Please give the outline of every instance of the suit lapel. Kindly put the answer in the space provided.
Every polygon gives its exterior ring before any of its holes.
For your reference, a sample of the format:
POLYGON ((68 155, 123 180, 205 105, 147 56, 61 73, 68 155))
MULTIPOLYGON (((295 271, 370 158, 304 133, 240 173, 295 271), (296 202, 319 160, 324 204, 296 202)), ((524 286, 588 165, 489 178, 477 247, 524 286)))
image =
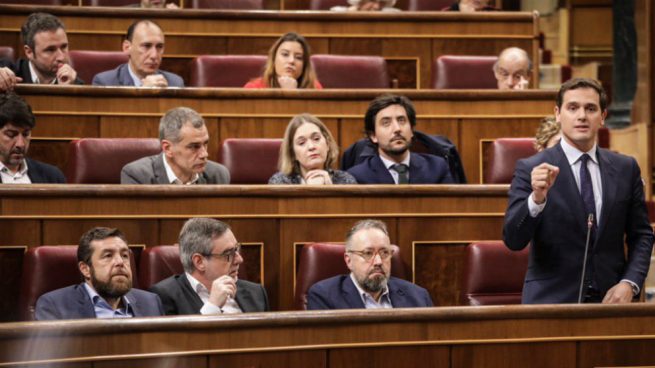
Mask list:
POLYGON ((128 66, 127 62, 126 64, 121 65, 118 70, 118 76, 119 84, 122 86, 133 86, 135 85, 133 80, 129 73, 128 66))
POLYGON ((409 184, 420 183, 426 182, 423 179, 424 168, 425 161, 420 155, 410 152, 409 178, 409 184))
POLYGON ((617 190, 616 180, 617 174, 616 167, 612 165, 608 155, 605 155, 602 149, 598 148, 597 153, 600 169, 602 188, 602 204, 600 217, 600 221, 598 221, 598 234, 596 237, 596 243, 602 238, 602 233, 607 224, 608 215, 611 211, 616 199, 616 188, 617 190))
POLYGON ((184 273, 183 273, 174 279, 179 283, 181 288, 182 288, 183 292, 187 298, 186 300, 190 303, 192 308, 195 312, 195 313, 199 314, 201 309, 204 304, 198 295, 193 289, 186 276, 184 273))
POLYGON ((155 176, 155 182, 158 184, 169 184, 168 179, 164 165, 164 158, 163 154, 159 154, 153 161, 152 166, 153 164, 153 172, 155 176))
POLYGON ((371 169, 374 173, 377 182, 381 184, 395 184, 393 178, 378 155, 380 154, 377 154, 372 157, 371 162, 371 169))
POLYGON ((27 174, 32 184, 33 183, 41 183, 45 181, 41 172, 37 169, 36 165, 31 162, 33 161, 27 158, 25 160, 27 164, 28 169, 27 174))
POLYGON ((411 307, 413 306, 408 304, 406 295, 404 290, 399 287, 394 281, 391 277, 388 282, 389 294, 391 302, 393 308, 398 308, 411 307))
POLYGON ((347 304, 349 308, 358 309, 365 308, 364 304, 361 297, 350 276, 351 275, 347 275, 343 281, 341 290, 343 297, 347 304))
POLYGON ((252 297, 251 293, 246 292, 245 288, 239 280, 237 280, 237 291, 235 299, 240 308, 244 312, 256 312, 256 304, 252 297))
POLYGON ((95 310, 93 304, 93 303, 85 289, 84 283, 82 283, 77 286, 76 290, 76 294, 77 314, 82 318, 96 318, 95 310))
POLYGON ((571 165, 569 163, 563 151, 562 147, 558 144, 555 148, 556 155, 554 157, 556 164, 560 169, 560 172, 555 182, 555 186, 559 186, 559 190, 562 194, 562 196, 570 208, 570 212, 575 220, 578 224, 580 229, 586 229, 586 224, 587 216, 578 215, 586 212, 583 200, 575 180, 571 165))

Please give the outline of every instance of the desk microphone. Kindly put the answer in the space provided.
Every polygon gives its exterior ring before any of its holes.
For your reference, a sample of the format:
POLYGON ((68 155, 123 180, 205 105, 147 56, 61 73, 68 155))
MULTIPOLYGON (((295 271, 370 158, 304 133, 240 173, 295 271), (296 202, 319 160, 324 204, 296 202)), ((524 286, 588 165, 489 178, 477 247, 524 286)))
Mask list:
POLYGON ((582 272, 579 290, 578 304, 582 303, 582 296, 583 292, 585 275, 586 271, 586 267, 588 252, 590 241, 591 230, 593 225, 594 215, 592 214, 588 214, 587 228, 588 226, 586 240, 585 249, 582 268, 582 272))

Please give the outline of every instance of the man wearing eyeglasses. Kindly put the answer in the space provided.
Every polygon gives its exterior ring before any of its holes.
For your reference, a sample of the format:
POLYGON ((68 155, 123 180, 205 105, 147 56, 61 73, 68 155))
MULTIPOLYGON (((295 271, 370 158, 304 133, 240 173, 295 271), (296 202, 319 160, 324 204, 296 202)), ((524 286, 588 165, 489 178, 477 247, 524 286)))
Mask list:
POLYGON ((368 308, 366 309, 393 308, 429 307, 433 305, 430 295, 425 289, 407 281, 390 276, 391 270, 391 260, 394 250, 391 246, 386 226, 383 222, 376 220, 363 220, 356 223, 346 236, 346 242, 344 259, 351 272, 349 275, 341 275, 318 282, 309 289, 307 297, 307 310, 368 308))
POLYGON ((269 306, 266 292, 262 285, 238 279, 238 270, 243 261, 240 251, 240 245, 228 225, 218 220, 207 218, 192 218, 185 223, 179 235, 179 243, 180 259, 185 272, 168 278, 152 286, 150 290, 160 296, 166 315, 180 315, 199 314, 208 315, 268 311, 269 306))
POLYGON ((497 61, 493 66, 494 75, 497 81, 498 90, 523 90, 528 88, 532 70, 532 63, 526 51, 520 48, 515 47, 511 47, 503 50, 500 54, 497 61))

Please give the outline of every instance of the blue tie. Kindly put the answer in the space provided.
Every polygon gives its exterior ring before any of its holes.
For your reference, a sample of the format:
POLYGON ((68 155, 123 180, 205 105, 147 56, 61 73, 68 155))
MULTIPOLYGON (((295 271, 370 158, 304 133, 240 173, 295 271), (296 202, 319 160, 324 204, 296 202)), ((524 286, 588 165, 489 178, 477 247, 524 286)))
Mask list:
POLYGON ((404 164, 396 164, 391 167, 391 169, 396 171, 397 173, 398 171, 398 184, 408 184, 408 166, 404 164))
POLYGON ((584 204, 586 213, 585 214, 585 218, 587 218, 589 214, 593 214, 593 226, 595 231, 597 224, 596 208, 593 189, 591 177, 587 164, 590 159, 589 155, 585 153, 580 158, 581 163, 580 170, 580 190, 581 194, 584 204))

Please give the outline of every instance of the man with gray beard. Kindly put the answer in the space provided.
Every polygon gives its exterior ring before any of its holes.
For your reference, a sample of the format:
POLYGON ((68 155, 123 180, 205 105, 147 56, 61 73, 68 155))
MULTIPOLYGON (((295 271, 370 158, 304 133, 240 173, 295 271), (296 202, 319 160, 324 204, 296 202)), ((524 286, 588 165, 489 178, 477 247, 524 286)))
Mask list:
POLYGON ((430 296, 425 289, 407 281, 390 276, 391 270, 391 259, 394 250, 391 246, 387 229, 384 222, 376 220, 363 220, 356 223, 346 236, 344 259, 351 272, 349 275, 339 275, 316 283, 309 289, 307 297, 307 310, 368 308, 366 309, 393 308, 430 307, 434 305, 430 296))
POLYGON ((78 267, 84 279, 82 283, 52 291, 41 296, 37 301, 35 311, 35 319, 40 320, 48 320, 94 318, 122 318, 156 316, 164 315, 162 304, 159 297, 155 294, 145 291, 132 288, 132 270, 130 266, 130 251, 124 236, 121 230, 101 227, 96 227, 88 231, 81 237, 77 251, 78 267))

